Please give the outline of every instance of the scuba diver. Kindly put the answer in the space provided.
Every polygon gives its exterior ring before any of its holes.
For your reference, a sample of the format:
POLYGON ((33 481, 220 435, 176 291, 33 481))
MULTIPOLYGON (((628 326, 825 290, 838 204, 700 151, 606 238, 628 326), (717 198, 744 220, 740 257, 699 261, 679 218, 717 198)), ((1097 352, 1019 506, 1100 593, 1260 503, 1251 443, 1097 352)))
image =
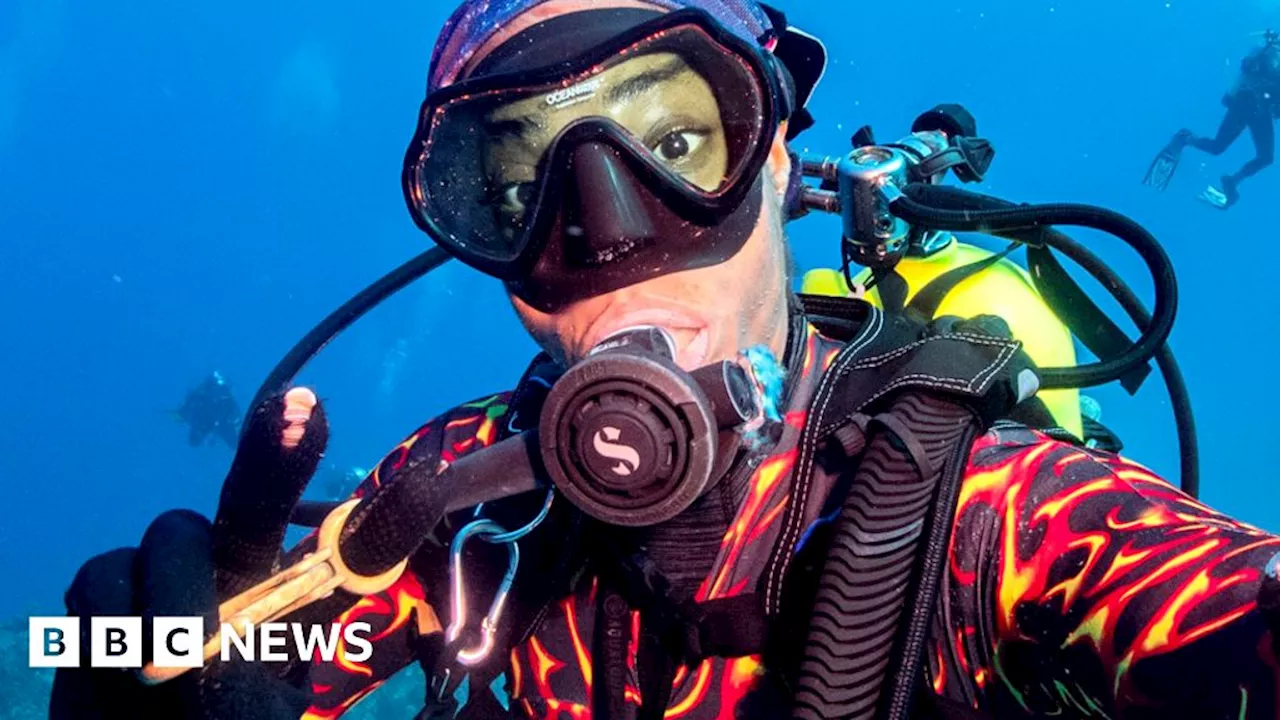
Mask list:
MULTIPOLYGON (((282 554, 284 528, 328 441, 328 417, 312 390, 264 383, 227 478, 215 522, 185 510, 160 515, 137 546, 104 553, 82 566, 65 597, 72 615, 203 615, 240 623, 275 577, 318 583, 285 617, 371 626, 369 655, 343 640, 333 660, 304 657, 280 664, 213 660, 197 671, 58 669, 50 718, 336 718, 415 661, 430 679, 421 718, 694 718, 1275 717, 1279 708, 1272 625, 1278 538, 1213 511, 1138 464, 1074 438, 1034 394, 1056 376, 1032 363, 998 317, 899 313, 907 290, 892 272, 873 276, 880 301, 795 295, 784 223, 828 198, 800 186, 816 172, 852 199, 861 188, 902 195, 889 206, 908 214, 923 203, 882 175, 864 186, 846 182, 867 166, 844 162, 809 166, 788 145, 812 120, 804 109, 826 66, 823 46, 753 0, 466 0, 436 42, 425 101, 403 166, 406 201, 416 222, 450 255, 502 281, 519 318, 542 349, 516 387, 445 411, 400 442, 306 542, 282 554)), ((909 140, 857 156, 899 159, 945 137, 957 139, 915 166, 920 179, 951 169, 979 178, 983 145, 968 142, 963 115, 942 110, 923 115, 909 140)), ((845 247, 869 260, 902 251, 894 219, 881 215, 868 228, 846 227, 845 247)), ((1160 298, 1142 325, 1170 327, 1172 308, 1160 298)), ((1039 208, 1014 207, 1020 229, 1039 208)), ((989 218, 970 206, 947 217, 989 218)))
POLYGON ((1242 61, 1240 75, 1231 90, 1223 96, 1222 103, 1227 109, 1216 135, 1211 138, 1198 136, 1188 129, 1180 130, 1154 160, 1143 182, 1162 190, 1167 188, 1176 169, 1183 150, 1189 146, 1215 156, 1222 155, 1248 128, 1255 147, 1255 157, 1247 162, 1235 173, 1222 176, 1220 189, 1210 186, 1200 195, 1200 199, 1215 207, 1226 210, 1239 200, 1239 183, 1273 164, 1275 147, 1274 117, 1280 112, 1280 34, 1268 29, 1264 34, 1264 44, 1242 61))
POLYGON ((240 420, 242 413, 234 398, 229 385, 219 371, 214 371, 189 391, 178 409, 174 411, 174 418, 189 427, 189 444, 193 447, 199 447, 211 437, 215 437, 234 450, 239 442, 240 420))

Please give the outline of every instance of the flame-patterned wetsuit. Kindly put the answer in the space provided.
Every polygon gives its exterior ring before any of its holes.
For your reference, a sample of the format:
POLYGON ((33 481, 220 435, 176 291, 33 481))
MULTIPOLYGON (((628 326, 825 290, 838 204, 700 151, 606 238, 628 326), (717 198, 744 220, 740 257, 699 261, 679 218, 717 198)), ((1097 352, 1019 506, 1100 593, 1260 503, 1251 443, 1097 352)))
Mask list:
MULTIPOLYGON (((1001 425, 976 442, 962 489, 950 558, 929 647, 928 674, 937 695, 997 717, 1200 718, 1275 718, 1280 707, 1277 658, 1256 598, 1268 560, 1280 550, 1280 539, 1210 510, 1131 461, 1058 442, 1024 428, 1001 425)), ((767 454, 738 468, 742 477, 713 562, 695 589, 699 601, 753 592, 778 537, 790 495, 797 443, 818 378, 840 347, 807 326, 790 353, 790 387, 781 440, 767 454)), ((533 632, 510 652, 506 674, 513 713, 521 718, 590 718, 594 584, 586 580, 545 606, 533 632)), ((447 611, 447 596, 438 558, 380 595, 365 598, 340 619, 373 623, 374 653, 366 664, 343 659, 313 668, 315 703, 306 718, 335 718, 414 659, 414 638, 425 601, 447 611)), ((448 462, 500 438, 510 396, 504 393, 458 407, 425 425, 394 450, 370 476, 358 494, 387 481, 411 457, 426 454, 448 462)), ((713 659, 678 669, 666 717, 705 720, 741 717, 763 672, 760 656, 713 659)), ((828 493, 834 482, 820 470, 805 505, 804 523, 814 528, 832 508, 828 493)), ((639 621, 634 614, 626 700, 633 710, 640 702, 634 656, 639 621)))

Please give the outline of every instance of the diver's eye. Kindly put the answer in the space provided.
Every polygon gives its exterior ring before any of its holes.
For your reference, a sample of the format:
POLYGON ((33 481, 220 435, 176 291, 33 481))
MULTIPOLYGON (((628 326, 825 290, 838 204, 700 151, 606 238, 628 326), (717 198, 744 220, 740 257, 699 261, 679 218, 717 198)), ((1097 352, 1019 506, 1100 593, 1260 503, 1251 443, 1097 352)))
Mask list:
POLYGON ((696 152, 706 140, 705 133, 689 130, 681 130, 668 133, 662 137, 654 147, 653 152, 663 161, 669 163, 675 163, 696 152))

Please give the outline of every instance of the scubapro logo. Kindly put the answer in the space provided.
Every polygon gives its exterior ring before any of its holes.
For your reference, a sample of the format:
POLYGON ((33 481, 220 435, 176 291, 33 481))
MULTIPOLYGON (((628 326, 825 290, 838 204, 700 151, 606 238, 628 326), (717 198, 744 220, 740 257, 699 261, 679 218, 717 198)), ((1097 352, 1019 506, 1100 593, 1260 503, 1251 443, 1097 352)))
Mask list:
POLYGON ((618 464, 611 469, 615 474, 625 477, 640 469, 641 459, 638 452, 631 446, 617 442, 621 436, 621 432, 617 427, 607 426, 596 432, 593 441, 593 447, 595 451, 605 458, 618 461, 618 464))

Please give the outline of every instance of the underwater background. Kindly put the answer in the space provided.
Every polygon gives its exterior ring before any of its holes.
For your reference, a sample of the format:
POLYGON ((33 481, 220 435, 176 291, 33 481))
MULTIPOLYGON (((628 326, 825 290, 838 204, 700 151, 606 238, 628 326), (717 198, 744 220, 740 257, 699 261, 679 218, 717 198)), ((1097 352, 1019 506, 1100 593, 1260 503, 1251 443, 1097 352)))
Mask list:
MULTIPOLYGON (((212 515, 231 451, 217 443, 193 448, 172 413, 190 387, 216 368, 229 380, 243 405, 282 355, 321 318, 381 274, 429 246, 404 209, 399 166, 421 101, 432 42, 454 1, 180 3, 0 0, 0 539, 0 625, 12 631, 0 637, 0 720, 43 717, 48 675, 26 669, 26 615, 62 615, 61 595, 79 565, 94 553, 137 542, 148 521, 164 510, 186 506, 212 515)), ((1280 26, 1280 4, 1272 0, 917 0, 911 3, 779 0, 794 24, 823 38, 832 61, 811 108, 819 123, 798 141, 803 152, 843 154, 855 129, 869 123, 883 143, 907 134, 916 115, 942 101, 963 103, 998 153, 981 191, 1019 202, 1073 201, 1103 205, 1133 216, 1163 242, 1179 273, 1180 307, 1172 342, 1191 392, 1201 441, 1202 498, 1213 507, 1272 531, 1280 531, 1274 425, 1278 353, 1275 229, 1280 168, 1272 167, 1243 185, 1241 203, 1224 213, 1195 201, 1201 188, 1240 166, 1254 151, 1246 134, 1220 159, 1188 151, 1170 189, 1161 194, 1139 184, 1150 160, 1180 126, 1211 136, 1224 112, 1220 100, 1263 29, 1280 26)), ((413 428, 451 405, 512 386, 534 351, 496 282, 454 262, 390 300, 334 342, 301 376, 326 402, 332 433, 327 459, 340 466, 370 466, 413 428)), ((1177 482, 1177 444, 1165 389, 1156 373, 1134 398, 1115 385, 1090 390, 1131 457, 1177 482)), ((802 270, 839 263, 839 221, 811 215, 788 228, 802 270)), ((1111 237, 1071 229, 1106 259, 1150 302, 1150 282, 1138 256, 1111 237)), ((381 716, 413 716, 411 703, 394 713, 377 695, 381 716)), ((1119 320, 1119 310, 1099 290, 1094 297, 1119 320)))

